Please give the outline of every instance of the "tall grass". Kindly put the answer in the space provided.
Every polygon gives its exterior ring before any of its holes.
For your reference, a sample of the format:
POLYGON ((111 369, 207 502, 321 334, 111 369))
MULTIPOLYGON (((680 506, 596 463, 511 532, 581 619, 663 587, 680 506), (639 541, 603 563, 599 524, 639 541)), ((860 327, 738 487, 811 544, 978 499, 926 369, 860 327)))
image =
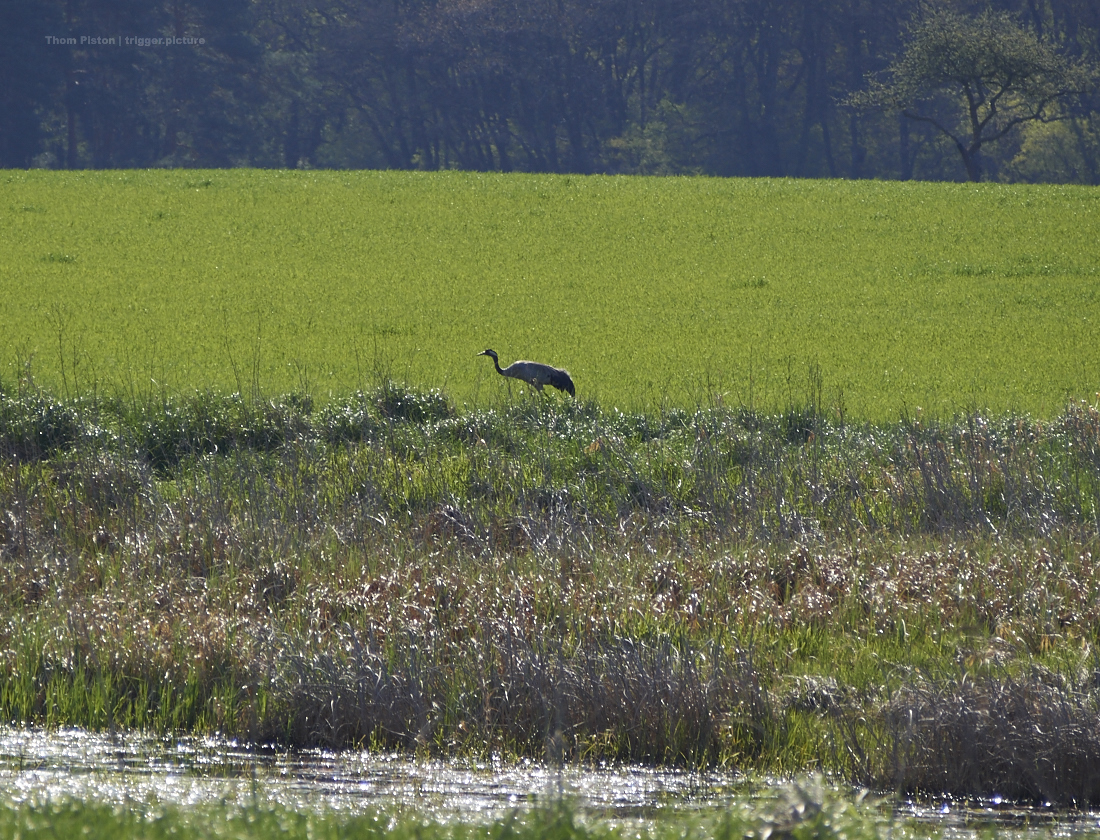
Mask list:
POLYGON ((937 794, 945 792, 966 796, 991 791, 1009 800, 1081 805, 1100 801, 1100 729, 1096 724, 1100 703, 1095 671, 1076 681, 1062 679, 1046 670, 1007 679, 966 678, 943 683, 916 682, 899 691, 889 702, 886 720, 893 748, 889 780, 896 788, 937 794))
MULTIPOLYGON (((820 768, 868 783, 982 793, 991 776, 943 773, 936 763, 969 759, 932 748, 948 724, 920 710, 949 708, 942 693, 979 676, 987 687, 967 701, 977 708, 1023 685, 1024 708, 1060 703, 1067 712, 1035 719, 1082 745, 1050 779, 1086 778, 1096 759, 1091 680, 1100 595, 1096 563, 1100 509, 1100 408, 1073 402, 1052 422, 971 414, 946 423, 914 416, 890 425, 838 423, 810 399, 771 416, 722 406, 632 414, 584 402, 523 400, 461 411, 437 392, 418 392, 388 381, 319 406, 306 396, 254 400, 205 392, 132 401, 94 397, 59 399, 28 384, 0 393, 0 712, 10 721, 212 731, 285 744, 364 745, 436 753, 524 755, 552 761, 621 759, 792 772, 820 768), (1043 690, 1048 672, 1061 693, 1043 690)), ((1034 753, 1012 747, 1006 772, 1026 774, 1034 753)), ((982 734, 1011 747, 1029 723, 982 734)), ((1094 801, 1097 793, 1085 782, 1062 785, 1070 798, 1094 801)), ((1018 783, 1021 796, 1050 789, 1018 783)))

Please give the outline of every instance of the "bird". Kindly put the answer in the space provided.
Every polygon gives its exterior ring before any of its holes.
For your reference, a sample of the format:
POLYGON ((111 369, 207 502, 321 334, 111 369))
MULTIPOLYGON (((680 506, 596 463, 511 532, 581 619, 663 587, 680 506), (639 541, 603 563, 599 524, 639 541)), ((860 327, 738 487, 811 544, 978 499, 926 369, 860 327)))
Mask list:
POLYGON ((575 397, 575 390, 573 381, 567 371, 544 364, 526 360, 516 361, 503 370, 500 366, 497 353, 491 349, 487 349, 475 355, 491 357, 497 372, 503 376, 519 379, 527 383, 541 392, 544 385, 548 384, 575 397))

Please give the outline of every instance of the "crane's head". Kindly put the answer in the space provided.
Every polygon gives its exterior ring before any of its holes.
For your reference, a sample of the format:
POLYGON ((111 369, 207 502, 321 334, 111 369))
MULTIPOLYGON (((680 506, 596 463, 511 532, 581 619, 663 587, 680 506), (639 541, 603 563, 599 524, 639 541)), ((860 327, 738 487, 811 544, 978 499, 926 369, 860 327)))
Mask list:
POLYGON ((491 357, 494 361, 498 361, 498 357, 496 352, 491 349, 487 349, 475 355, 480 356, 487 356, 491 357))

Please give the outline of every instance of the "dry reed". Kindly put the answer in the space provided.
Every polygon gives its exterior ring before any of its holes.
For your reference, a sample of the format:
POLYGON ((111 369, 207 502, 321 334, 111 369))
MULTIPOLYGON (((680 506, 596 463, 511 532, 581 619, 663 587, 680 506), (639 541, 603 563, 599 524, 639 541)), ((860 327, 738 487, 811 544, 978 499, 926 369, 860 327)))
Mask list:
POLYGON ((206 394, 141 403, 59 401, 31 389, 0 393, 0 591, 1 707, 10 720, 102 726, 195 727, 290 743, 537 755, 551 760, 602 759, 779 766, 797 753, 798 717, 822 719, 816 738, 841 744, 835 768, 882 784, 1051 798, 1060 784, 1077 801, 1097 801, 1090 774, 1100 751, 1088 726, 1092 693, 1026 680, 1015 665, 1095 643, 1100 619, 1100 574, 1096 569, 1100 488, 1100 411, 1080 402, 1051 423, 967 416, 950 423, 913 419, 882 427, 829 424, 816 403, 770 417, 719 407, 630 416, 584 403, 523 402, 461 415, 438 394, 422 394, 388 383, 318 409, 304 397, 255 402, 206 394), (955 703, 914 664, 849 677, 861 685, 839 685, 846 648, 857 637, 879 646, 878 657, 945 656, 936 666, 1002 681, 960 683, 955 703), (990 745, 977 770, 947 749, 948 733, 990 745), (813 642, 827 647, 819 664, 790 650, 813 642))

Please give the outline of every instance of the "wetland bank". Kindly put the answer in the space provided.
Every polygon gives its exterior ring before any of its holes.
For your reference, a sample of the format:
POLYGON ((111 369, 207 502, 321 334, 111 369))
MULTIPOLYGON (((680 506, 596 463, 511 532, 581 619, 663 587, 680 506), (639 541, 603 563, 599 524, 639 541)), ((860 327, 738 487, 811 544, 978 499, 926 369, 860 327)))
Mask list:
MULTIPOLYGON (((833 783, 907 797, 987 797, 1060 809, 1097 803, 1100 451, 1097 344, 1098 195, 1094 189, 754 180, 504 177, 454 173, 5 173, 5 323, 0 388, 0 715, 19 731, 204 738, 303 755, 314 751, 531 768, 642 767, 658 772, 786 779, 821 773, 833 783), (533 398, 475 362, 484 346, 569 368, 580 399, 533 398)), ((16 812, 5 831, 86 819, 117 837, 117 822, 95 806, 73 813, 16 812)), ((756 815, 730 832, 796 831, 756 815)), ((807 799, 799 812, 831 821, 837 812, 807 799)), ((290 811, 262 818, 302 825, 290 811)))
POLYGON ((591 402, 524 400, 460 412, 439 393, 415 391, 388 380, 369 391, 317 406, 303 396, 253 401, 204 393, 146 403, 52 397, 37 389, 5 390, 0 403, 4 670, 0 699, 4 719, 35 725, 221 734, 253 743, 575 763, 628 762, 785 775, 816 771, 876 789, 1085 805, 1099 800, 1096 633, 1100 594, 1096 557, 1100 483, 1100 409, 1082 401, 1048 422, 969 415, 947 423, 913 419, 891 425, 836 424, 810 403, 769 417, 720 406, 637 415, 605 410, 591 402))

